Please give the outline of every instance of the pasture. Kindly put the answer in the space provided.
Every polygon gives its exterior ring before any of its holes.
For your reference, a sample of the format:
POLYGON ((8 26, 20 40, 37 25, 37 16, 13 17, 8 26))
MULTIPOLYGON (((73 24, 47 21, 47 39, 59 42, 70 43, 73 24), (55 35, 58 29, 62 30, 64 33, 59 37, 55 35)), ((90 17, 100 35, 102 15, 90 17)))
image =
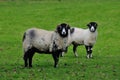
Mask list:
POLYGON ((7 0, 9 1, 0 0, 0 80, 120 80, 120 32, 120 1, 118 0, 60 0, 34 0, 36 1, 30 0, 7 0), (90 22, 91 21, 96 21, 98 24, 98 36, 97 41, 93 49, 93 59, 86 59, 86 53, 85 48, 84 46, 80 46, 78 50, 78 58, 76 58, 73 54, 72 50, 72 46, 70 46, 67 53, 64 57, 60 57, 59 65, 58 68, 54 68, 53 65, 53 59, 51 55, 45 54, 35 54, 33 60, 33 67, 29 69, 30 68, 24 68, 23 66, 24 62, 23 61, 22 40, 23 34, 25 30, 29 28, 34 27, 40 28, 48 30, 55 30, 56 26, 61 23, 65 22, 69 24, 71 26, 75 26, 83 28, 87 28, 86 24, 90 22))

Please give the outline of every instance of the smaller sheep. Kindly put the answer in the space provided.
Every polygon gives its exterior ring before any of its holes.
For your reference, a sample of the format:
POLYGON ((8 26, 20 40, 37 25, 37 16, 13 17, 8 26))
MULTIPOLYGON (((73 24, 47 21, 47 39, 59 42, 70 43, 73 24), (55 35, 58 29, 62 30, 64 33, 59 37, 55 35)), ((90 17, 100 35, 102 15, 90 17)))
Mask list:
MULTIPOLYGON (((69 39, 69 42, 71 42, 67 45, 73 44, 73 51, 76 57, 78 56, 77 52, 75 51, 77 51, 77 47, 80 45, 85 45, 85 46, 87 53, 87 58, 92 58, 92 49, 94 44, 95 44, 97 36, 97 23, 95 22, 90 22, 88 25, 87 23, 88 29, 76 28, 72 28, 71 31, 71 39, 69 39)), ((63 57, 63 52, 62 55, 63 57)))
POLYGON ((70 26, 68 24, 64 23, 63 23, 59 25, 58 25, 55 31, 49 31, 41 29, 35 28, 28 29, 24 34, 23 39, 23 40, 24 58, 23 56, 25 67, 30 66, 28 67, 32 67, 32 61, 33 55, 36 53, 34 52, 43 53, 52 54, 54 61, 54 67, 58 67, 57 66, 59 59, 59 55, 63 52, 61 51, 65 51, 68 43, 67 44, 68 38, 68 36, 70 32, 70 26), (29 62, 29 66, 28 64, 29 62))

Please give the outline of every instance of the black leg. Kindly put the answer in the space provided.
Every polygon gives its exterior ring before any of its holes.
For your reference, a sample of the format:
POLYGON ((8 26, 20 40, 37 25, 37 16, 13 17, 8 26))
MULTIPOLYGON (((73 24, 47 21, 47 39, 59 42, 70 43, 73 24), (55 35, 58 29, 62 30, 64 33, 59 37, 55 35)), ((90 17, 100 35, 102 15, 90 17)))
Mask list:
POLYGON ((68 48, 67 46, 66 49, 66 50, 60 53, 60 57, 63 57, 66 52, 67 54, 68 48))
POLYGON ((24 58, 24 66, 27 67, 28 65, 28 52, 25 52, 24 55, 23 60, 24 58))
POLYGON ((87 57, 88 58, 92 58, 92 47, 94 46, 84 46, 86 47, 87 57))
POLYGON ((33 50, 30 54, 29 52, 29 67, 32 67, 32 59, 34 54, 33 50))
POLYGON ((73 44, 73 51, 75 56, 78 57, 78 55, 76 51, 77 51, 77 47, 79 46, 73 44))
POLYGON ((60 55, 60 57, 63 57, 65 52, 62 52, 60 55))
POLYGON ((59 57, 60 53, 52 53, 52 54, 54 61, 54 67, 56 68, 58 65, 59 57))
POLYGON ((29 49, 29 50, 25 52, 24 57, 24 61, 25 67, 28 67, 28 60, 29 62, 29 67, 32 67, 32 59, 35 52, 31 49, 29 49))

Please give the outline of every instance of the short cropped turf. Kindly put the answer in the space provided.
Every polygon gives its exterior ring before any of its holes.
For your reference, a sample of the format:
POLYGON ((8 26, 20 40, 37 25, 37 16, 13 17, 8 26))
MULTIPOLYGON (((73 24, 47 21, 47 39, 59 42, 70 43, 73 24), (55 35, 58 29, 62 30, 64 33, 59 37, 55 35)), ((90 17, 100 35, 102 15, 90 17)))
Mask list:
POLYGON ((120 1, 118 0, 0 0, 0 80, 120 80, 120 1), (86 28, 87 28, 86 24, 92 21, 94 21, 98 23, 98 36, 96 44, 94 45, 93 52, 93 59, 86 59, 86 54, 85 47, 83 46, 78 47, 77 51, 79 56, 76 58, 73 53, 72 50, 72 45, 69 47, 68 52, 63 56, 65 57, 60 57, 59 65, 58 68, 54 68, 53 65, 54 62, 52 56, 47 54, 38 54, 36 53, 33 58, 33 67, 31 68, 24 68, 23 54, 22 45, 22 41, 23 33, 29 28, 35 27, 47 30, 55 30, 56 26, 61 23, 68 23, 71 27, 86 28))

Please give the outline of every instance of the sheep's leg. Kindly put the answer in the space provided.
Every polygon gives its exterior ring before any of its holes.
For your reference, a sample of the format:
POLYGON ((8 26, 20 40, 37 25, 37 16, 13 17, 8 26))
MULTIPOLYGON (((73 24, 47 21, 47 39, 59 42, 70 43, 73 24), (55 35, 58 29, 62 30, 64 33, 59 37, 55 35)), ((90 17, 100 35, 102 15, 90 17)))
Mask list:
POLYGON ((92 47, 94 46, 85 46, 86 48, 87 54, 87 58, 92 58, 92 47))
POLYGON ((25 52, 24 56, 24 60, 25 64, 24 62, 25 66, 26 68, 28 65, 28 60, 29 62, 29 67, 32 67, 32 58, 34 54, 34 51, 31 49, 29 49, 29 50, 25 52))
POLYGON ((77 47, 77 45, 73 45, 73 51, 75 56, 78 57, 77 50, 78 45, 77 47))
POLYGON ((60 57, 63 57, 65 53, 66 52, 62 52, 60 55, 60 57))
POLYGON ((52 54, 54 61, 54 67, 56 68, 58 65, 59 57, 60 53, 54 53, 52 54))
POLYGON ((62 52, 61 52, 60 56, 63 57, 66 52, 67 54, 68 48, 67 46, 66 49, 66 50, 62 52))
POLYGON ((24 55, 23 60, 24 58, 24 66, 27 67, 28 65, 28 52, 25 52, 24 55))
POLYGON ((29 67, 32 67, 32 59, 35 52, 34 51, 30 51, 29 54, 29 67))

